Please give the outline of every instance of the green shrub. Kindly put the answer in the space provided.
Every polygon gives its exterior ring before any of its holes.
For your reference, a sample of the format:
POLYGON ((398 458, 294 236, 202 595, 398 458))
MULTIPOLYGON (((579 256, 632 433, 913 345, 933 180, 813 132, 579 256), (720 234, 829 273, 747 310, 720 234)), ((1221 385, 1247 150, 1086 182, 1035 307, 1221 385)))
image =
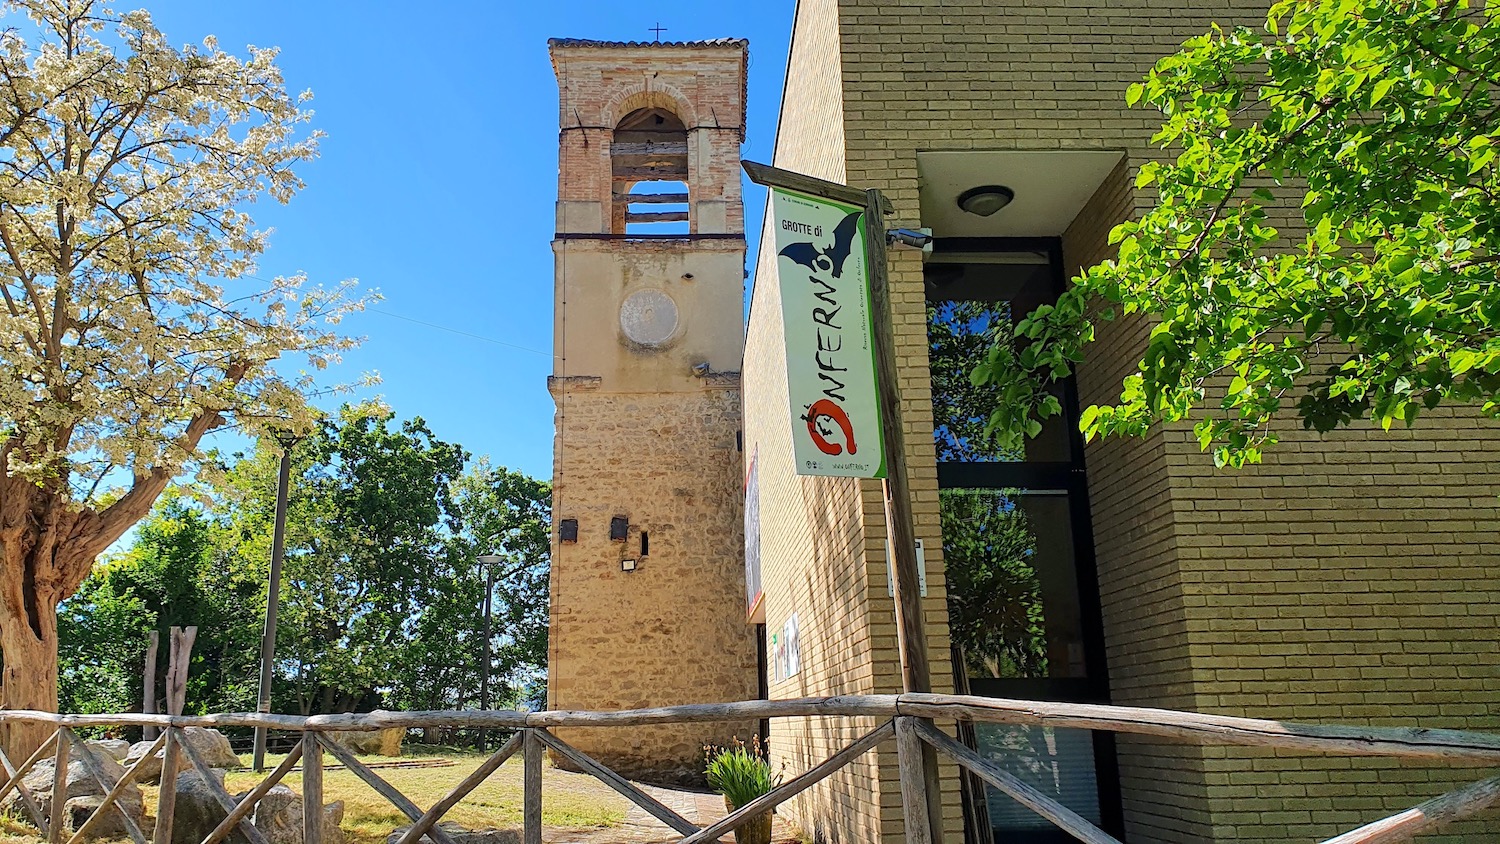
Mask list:
POLYGON ((730 800, 736 807, 743 806, 755 798, 767 793, 779 784, 781 777, 772 773, 771 766, 762 755, 758 739, 753 739, 750 747, 737 740, 729 748, 705 747, 707 758, 706 776, 710 787, 730 800))

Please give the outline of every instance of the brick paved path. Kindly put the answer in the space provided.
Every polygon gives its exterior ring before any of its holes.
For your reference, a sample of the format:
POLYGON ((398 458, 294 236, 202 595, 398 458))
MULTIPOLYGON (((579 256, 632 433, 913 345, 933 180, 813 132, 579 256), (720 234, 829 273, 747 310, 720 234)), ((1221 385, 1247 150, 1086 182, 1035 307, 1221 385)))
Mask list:
MULTIPOLYGON (((675 832, 632 803, 622 824, 608 829, 588 830, 547 830, 544 834, 544 844, 667 844, 681 840, 675 832)), ((726 815, 723 797, 716 794, 685 791, 642 785, 645 791, 683 817, 701 827, 726 815)), ((773 842, 780 844, 800 841, 794 829, 778 816, 773 824, 773 842)), ((719 840, 728 844, 734 841, 732 833, 719 840)))

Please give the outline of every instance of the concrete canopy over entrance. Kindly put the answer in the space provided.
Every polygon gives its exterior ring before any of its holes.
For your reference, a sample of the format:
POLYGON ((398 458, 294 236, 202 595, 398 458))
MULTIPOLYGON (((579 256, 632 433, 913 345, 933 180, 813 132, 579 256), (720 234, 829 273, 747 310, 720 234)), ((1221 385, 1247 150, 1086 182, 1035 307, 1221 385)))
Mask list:
POLYGON ((1026 151, 975 151, 917 152, 921 222, 939 237, 1036 237, 1061 235, 1124 157, 1122 152, 1111 150, 1026 151), (957 200, 968 189, 986 185, 1005 186, 1015 193, 1010 204, 988 217, 963 211, 957 200))

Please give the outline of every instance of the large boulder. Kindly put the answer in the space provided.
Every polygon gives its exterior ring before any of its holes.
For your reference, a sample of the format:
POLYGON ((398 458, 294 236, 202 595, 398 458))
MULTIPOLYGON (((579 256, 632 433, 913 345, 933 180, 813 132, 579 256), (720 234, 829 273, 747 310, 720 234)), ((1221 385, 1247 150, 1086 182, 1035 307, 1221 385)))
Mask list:
POLYGON ((402 745, 406 732, 405 728, 396 727, 384 729, 363 731, 331 731, 323 734, 332 741, 360 755, 376 755, 392 757, 400 757, 402 750, 402 745))
MULTIPOLYGON (((69 802, 64 804, 69 816, 73 818, 73 810, 66 807, 76 798, 103 798, 107 787, 112 787, 124 774, 124 768, 106 753, 90 748, 88 752, 103 775, 106 786, 101 786, 89 773, 75 746, 64 776, 65 793, 69 802)), ((54 759, 47 758, 39 761, 27 774, 23 781, 49 822, 54 788, 54 759)), ((144 808, 140 788, 132 782, 122 792, 109 813, 113 816, 101 819, 102 827, 124 829, 124 822, 119 817, 120 811, 127 814, 141 826, 144 822, 144 808)), ((25 817, 18 792, 12 791, 0 804, 0 812, 25 817)), ((85 800, 74 807, 86 818, 91 810, 85 800)), ((100 805, 96 802, 91 805, 95 809, 100 805)))
MULTIPOLYGON (((215 796, 213 787, 197 771, 180 774, 177 779, 177 793, 171 844, 198 844, 228 815, 215 796)), ((276 785, 258 802, 250 817, 251 822, 273 844, 301 844, 303 840, 303 801, 294 791, 283 785, 276 785)), ((340 827, 344 811, 342 800, 324 807, 322 838, 325 844, 343 844, 345 839, 340 827)), ((248 844, 248 839, 237 828, 227 839, 228 844, 248 844)), ((224 774, 221 770, 212 770, 216 783, 222 786, 224 774)), ((247 792, 232 797, 236 803, 246 797, 247 792)))
MULTIPOLYGON (((176 795, 171 838, 172 844, 198 844, 228 815, 216 798, 211 783, 195 770, 177 775, 176 781, 176 795)), ((233 844, 249 844, 241 832, 234 831, 227 840, 233 844)), ((223 770, 210 770, 216 784, 222 788, 224 777, 223 770)))
MULTIPOLYGON (((67 800, 65 806, 66 829, 70 832, 75 832, 83 827, 90 817, 98 812, 103 802, 103 795, 82 797, 74 797, 67 800)), ((125 839, 129 834, 124 815, 116 810, 110 810, 95 824, 88 831, 87 839, 125 839)), ((131 816, 139 828, 143 826, 142 816, 131 816)))
MULTIPOLYGON (((472 830, 450 821, 443 821, 438 824, 439 828, 450 836, 456 844, 520 844, 521 837, 518 831, 510 829, 487 828, 472 830)), ((386 844, 399 844, 400 840, 412 826, 408 825, 396 829, 387 837, 386 844)), ((430 836, 424 836, 418 844, 436 844, 430 836)))
MULTIPOLYGON (((254 824, 266 837, 271 844, 303 844, 303 800, 293 791, 285 785, 276 785, 257 804, 252 817, 254 824)), ((336 801, 323 807, 322 838, 325 844, 343 844, 345 838, 340 826, 344 813, 343 801, 336 801)), ((244 794, 235 796, 237 800, 243 798, 244 794)))
MULTIPOLYGON (((209 728, 187 727, 180 733, 184 742, 190 744, 197 755, 209 768, 216 769, 236 768, 241 766, 241 760, 234 752, 227 738, 219 731, 209 728)), ((138 781, 150 783, 159 783, 165 751, 158 751, 150 758, 142 760, 153 743, 144 741, 133 744, 124 762, 129 766, 142 759, 138 781)), ((188 770, 191 766, 184 754, 178 754, 177 766, 179 772, 188 770)))
POLYGON ((86 743, 89 747, 120 762, 124 761, 128 755, 132 745, 126 741, 118 739, 103 739, 99 740, 91 740, 86 743))

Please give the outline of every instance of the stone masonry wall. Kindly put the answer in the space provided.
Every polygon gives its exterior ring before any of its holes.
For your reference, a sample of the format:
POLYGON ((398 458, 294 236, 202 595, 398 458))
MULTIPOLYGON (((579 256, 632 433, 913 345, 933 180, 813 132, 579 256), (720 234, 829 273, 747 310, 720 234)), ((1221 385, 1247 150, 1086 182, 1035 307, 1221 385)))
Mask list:
MULTIPOLYGON (((756 629, 746 622, 739 391, 744 250, 738 157, 743 132, 745 41, 632 44, 554 39, 550 46, 559 85, 560 151, 553 394, 556 402, 553 521, 577 520, 578 541, 565 544, 554 534, 551 586, 549 707, 604 710, 755 699, 758 691, 756 629), (670 110, 687 126, 691 235, 658 240, 609 239, 609 210, 628 183, 613 183, 610 156, 613 129, 628 113, 646 107, 670 110), (624 516, 630 524, 624 541, 610 539, 610 522, 624 516)), ((753 721, 560 731, 562 737, 626 776, 661 782, 703 783, 704 745, 754 737, 759 725, 753 721)))
MULTIPOLYGON (((740 459, 736 441, 740 404, 737 388, 706 388, 694 394, 613 394, 553 386, 559 405, 557 423, 565 445, 555 465, 554 520, 578 519, 579 542, 555 547, 552 575, 549 709, 616 709, 755 699, 757 690, 754 628, 745 623, 742 521, 740 459), (624 543, 609 540, 610 518, 628 516, 630 531, 624 543), (621 571, 621 559, 637 559, 635 572, 621 571), (649 554, 641 555, 642 533, 648 534, 649 554)), ((624 775, 662 782, 702 782, 703 745, 756 735, 757 723, 749 722, 557 731, 560 736, 624 775)))

